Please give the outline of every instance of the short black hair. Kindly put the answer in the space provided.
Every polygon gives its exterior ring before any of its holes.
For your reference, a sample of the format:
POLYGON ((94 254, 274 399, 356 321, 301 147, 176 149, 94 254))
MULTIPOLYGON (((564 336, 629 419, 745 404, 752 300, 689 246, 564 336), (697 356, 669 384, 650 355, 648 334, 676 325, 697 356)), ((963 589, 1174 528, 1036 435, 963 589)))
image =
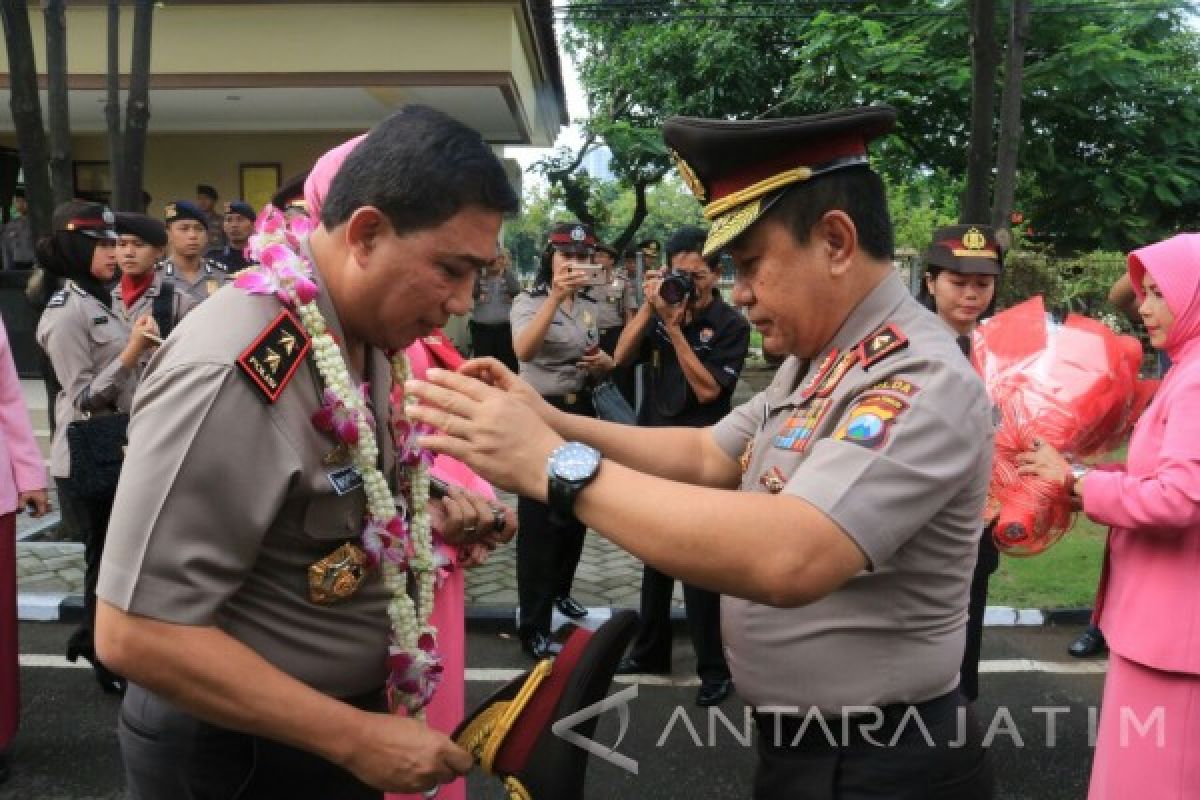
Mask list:
POLYGON ((285 210, 294 200, 304 200, 304 186, 311 170, 306 170, 298 174, 292 176, 281 184, 271 199, 271 205, 281 211, 285 210))
MULTIPOLYGON (((666 265, 670 266, 673 258, 680 253, 693 252, 702 256, 708 232, 697 226, 685 226, 675 231, 668 239, 665 248, 666 265)), ((703 259, 710 271, 720 273, 720 254, 718 251, 703 259)))
POLYGON ((857 229, 859 246, 875 259, 891 261, 894 254, 894 234, 887 203, 886 192, 882 179, 867 167, 856 167, 823 174, 809 181, 789 187, 764 216, 780 221, 787 226, 797 243, 806 245, 814 227, 825 213, 840 209, 849 216, 857 229))
POLYGON ((215 188, 209 185, 203 184, 199 184, 196 188, 196 195, 204 195, 210 197, 215 202, 218 198, 218 194, 215 188))
POLYGON ((386 214, 397 235, 437 227, 469 205, 505 213, 517 211, 518 200, 501 163, 479 133, 444 114, 422 105, 407 106, 379 123, 349 155, 333 179, 321 211, 321 223, 330 230, 347 221, 358 208, 371 205, 386 214))

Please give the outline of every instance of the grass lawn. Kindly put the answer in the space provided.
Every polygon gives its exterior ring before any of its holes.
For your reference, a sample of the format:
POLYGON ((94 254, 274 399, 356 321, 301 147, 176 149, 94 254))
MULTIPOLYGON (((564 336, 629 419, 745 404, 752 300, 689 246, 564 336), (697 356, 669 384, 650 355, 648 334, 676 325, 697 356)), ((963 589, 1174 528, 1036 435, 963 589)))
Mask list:
POLYGON ((1093 523, 1080 514, 1073 529, 1050 549, 1036 556, 1019 558, 1002 556, 999 569, 990 579, 987 604, 1025 608, 1068 608, 1091 607, 1102 562, 1106 529, 1093 523))

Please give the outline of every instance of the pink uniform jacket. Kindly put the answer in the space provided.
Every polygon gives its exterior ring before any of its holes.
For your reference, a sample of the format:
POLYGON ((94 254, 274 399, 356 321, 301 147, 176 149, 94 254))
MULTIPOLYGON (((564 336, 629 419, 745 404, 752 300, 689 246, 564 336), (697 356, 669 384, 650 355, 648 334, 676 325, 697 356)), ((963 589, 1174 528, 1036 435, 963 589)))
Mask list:
POLYGON ((43 459, 35 440, 21 386, 14 364, 5 328, 0 323, 0 516, 17 510, 17 500, 19 492, 46 488, 47 474, 43 459))
POLYGON ((1180 236, 1134 253, 1129 271, 1140 293, 1141 277, 1137 256, 1153 275, 1175 317, 1165 348, 1174 363, 1133 432, 1124 469, 1094 470, 1085 477, 1083 487, 1084 511, 1091 519, 1110 526, 1106 570, 1098 595, 1099 623, 1113 652, 1154 669, 1200 675, 1200 498, 1200 234, 1180 236))

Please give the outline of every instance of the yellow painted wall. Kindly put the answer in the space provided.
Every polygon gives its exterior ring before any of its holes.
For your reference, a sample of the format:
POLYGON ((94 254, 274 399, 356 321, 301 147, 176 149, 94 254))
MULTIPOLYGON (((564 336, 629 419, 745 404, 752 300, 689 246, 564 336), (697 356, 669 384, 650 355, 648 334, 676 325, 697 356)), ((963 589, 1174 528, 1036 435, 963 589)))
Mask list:
MULTIPOLYGON (((280 162, 283 180, 310 167, 320 155, 359 132, 349 131, 341 133, 297 134, 222 134, 218 136, 183 134, 150 135, 147 142, 145 173, 145 188, 153 197, 150 214, 161 217, 163 205, 173 199, 194 199, 196 183, 208 183, 216 188, 222 201, 236 199, 239 189, 238 166, 246 162, 280 162)), ((107 141, 105 136, 80 136, 73 139, 73 155, 76 161, 108 161, 107 141)), ((14 136, 0 136, 0 145, 15 147, 14 136)))
MULTIPOLYGON (((154 11, 151 71, 158 73, 330 71, 510 71, 513 65, 512 32, 517 24, 513 2, 447 3, 341 3, 301 4, 162 6, 154 11)), ((106 9, 102 6, 74 7, 67 12, 69 70, 76 73, 106 73, 106 9)), ((32 13, 31 25, 39 71, 44 71, 44 31, 42 14, 32 13)), ((122 64, 128 64, 133 10, 122 8, 122 64)), ((529 57, 520 52, 519 61, 529 57)))

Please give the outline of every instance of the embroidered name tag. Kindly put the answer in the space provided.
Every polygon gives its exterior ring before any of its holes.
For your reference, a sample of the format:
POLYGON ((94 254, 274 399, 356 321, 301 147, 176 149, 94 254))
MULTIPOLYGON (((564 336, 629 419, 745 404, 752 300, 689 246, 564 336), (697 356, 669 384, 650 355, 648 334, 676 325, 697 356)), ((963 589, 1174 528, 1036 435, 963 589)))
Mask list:
POLYGON ((269 403, 275 403, 309 351, 311 344, 308 334, 288 310, 284 309, 247 349, 242 353, 237 362, 243 373, 269 403))
POLYGON ((355 466, 347 466, 327 474, 336 495, 343 496, 363 486, 363 477, 355 466))
POLYGON ((93 324, 97 325, 104 324, 108 324, 109 318, 105 316, 99 316, 92 319, 93 324))

